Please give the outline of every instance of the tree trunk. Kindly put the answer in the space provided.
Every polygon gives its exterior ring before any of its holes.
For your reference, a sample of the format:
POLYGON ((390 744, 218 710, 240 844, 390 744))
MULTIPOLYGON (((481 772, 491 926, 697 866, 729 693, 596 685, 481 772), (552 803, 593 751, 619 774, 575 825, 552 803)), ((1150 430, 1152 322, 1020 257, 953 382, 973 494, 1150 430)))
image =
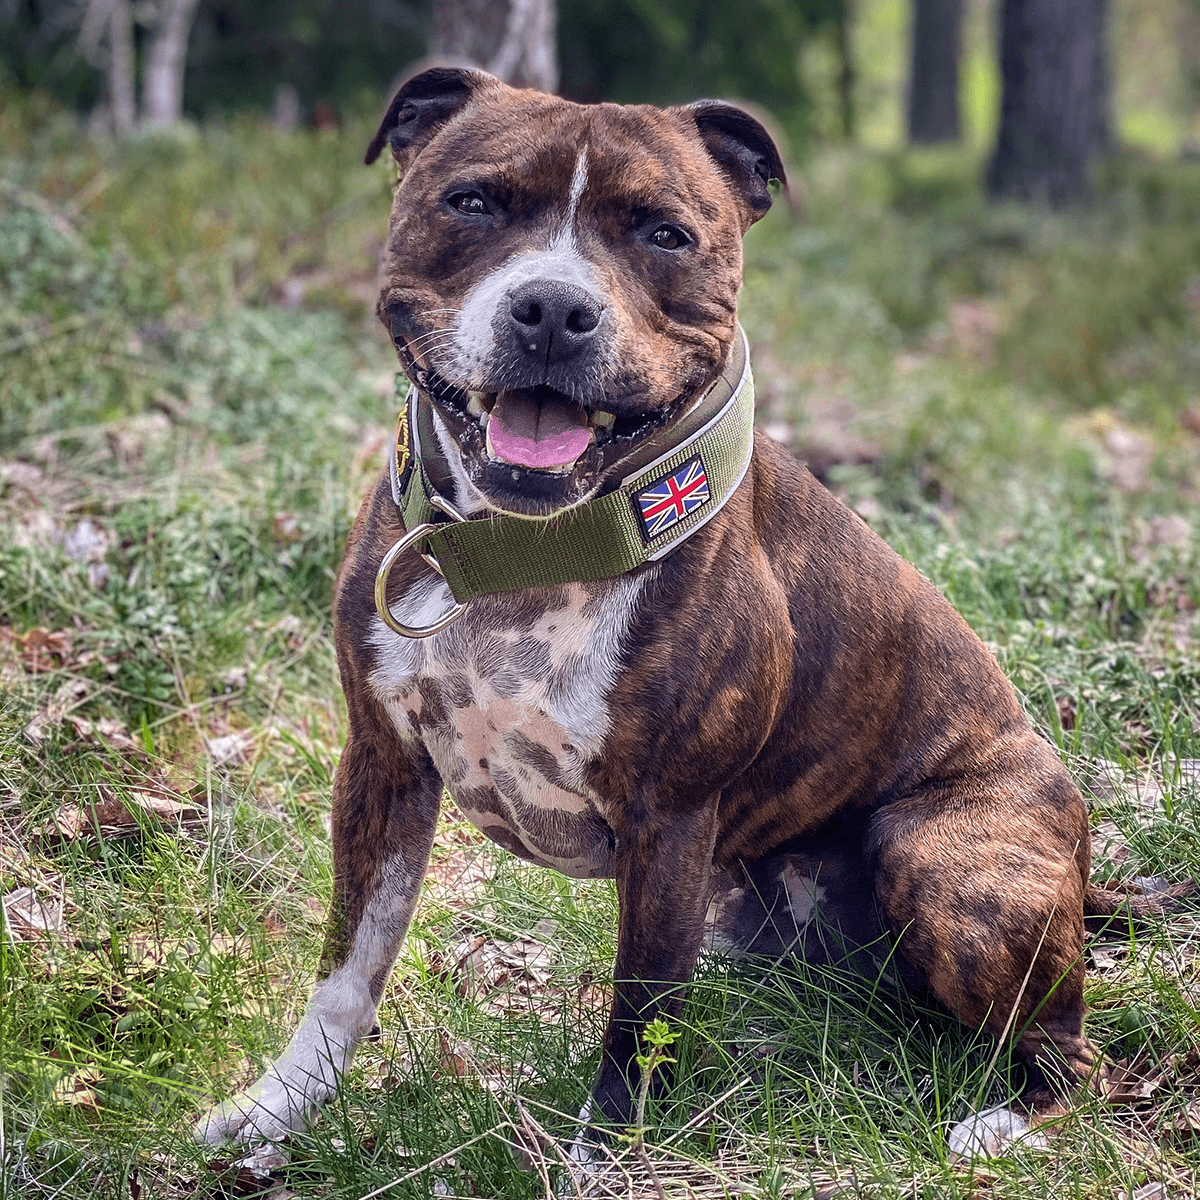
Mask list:
POLYGON ((1096 0, 1098 11, 1098 30, 1096 42, 1096 56, 1094 80, 1095 153, 1102 157, 1111 154, 1115 148, 1112 127, 1112 79, 1109 43, 1111 0, 1096 0))
POLYGON ((852 141, 855 131, 855 117, 854 94, 856 80, 850 34, 851 7, 848 0, 839 9, 834 26, 834 39, 839 60, 838 87, 839 107, 843 138, 852 141))
POLYGON ((931 144, 959 141, 961 134, 959 100, 959 68, 962 38, 963 0, 914 0, 911 40, 911 68, 908 101, 908 135, 910 143, 931 144))
POLYGON ((108 87, 112 109, 113 131, 117 138, 127 138, 133 133, 136 126, 135 75, 135 58, 132 15, 128 0, 111 0, 108 25, 109 51, 107 67, 108 87))
POLYGON ((1004 0, 1000 65, 1002 80, 1001 116, 996 146, 987 170, 987 187, 992 198, 1039 199, 1057 207, 1086 196, 1090 190, 1090 167, 1099 148, 1100 112, 1107 111, 1107 72, 1098 70, 1104 61, 1101 0, 1004 0))
POLYGON ((554 91, 558 84, 555 0, 434 0, 431 52, 434 57, 466 60, 486 69, 512 85, 554 91))
POLYGON ((151 34, 143 71, 142 102, 143 123, 152 127, 172 124, 181 118, 187 46, 198 0, 161 0, 158 19, 151 34))

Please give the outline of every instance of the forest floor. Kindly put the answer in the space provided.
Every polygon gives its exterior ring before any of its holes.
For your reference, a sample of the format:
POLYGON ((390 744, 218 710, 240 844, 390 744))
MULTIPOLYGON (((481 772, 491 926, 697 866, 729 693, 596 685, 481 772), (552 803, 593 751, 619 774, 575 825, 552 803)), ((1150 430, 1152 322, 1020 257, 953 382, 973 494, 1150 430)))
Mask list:
MULTIPOLYGON (((569 881, 497 850, 447 808, 425 892, 381 1010, 382 1037, 364 1046, 339 1100, 263 1174, 194 1146, 188 1128, 203 1106, 250 1081, 294 1028, 311 984, 330 887, 328 795, 346 725, 329 632, 332 579, 356 505, 379 468, 394 414, 392 350, 370 314, 392 176, 358 165, 370 129, 279 135, 249 121, 113 149, 86 145, 68 119, 41 104, 6 96, 0 110, 0 534, 0 1194, 30 1198, 549 1196, 596 1065, 611 976, 616 904, 610 883, 569 881)), ((985 205, 975 162, 957 153, 890 155, 830 148, 800 170, 802 217, 781 203, 749 237, 742 314, 753 345, 762 427, 790 442, 836 492, 945 591, 1000 659, 1038 729, 1055 744, 1093 806, 1097 877, 1200 879, 1200 163, 1118 161, 1105 170, 1094 207, 1067 215, 985 205)), ((1200 1160, 1200 915, 1187 912, 1089 947, 1090 1033, 1121 1072, 1110 1097, 1079 1101, 1005 1158, 959 1162, 946 1145, 954 1121, 1020 1092, 1022 1068, 924 1003, 838 973, 705 958, 682 1015, 675 1082, 651 1105, 643 1140, 665 1195, 1162 1198, 1194 1195, 1200 1160)), ((605 1194, 658 1195, 632 1149, 605 1194)))

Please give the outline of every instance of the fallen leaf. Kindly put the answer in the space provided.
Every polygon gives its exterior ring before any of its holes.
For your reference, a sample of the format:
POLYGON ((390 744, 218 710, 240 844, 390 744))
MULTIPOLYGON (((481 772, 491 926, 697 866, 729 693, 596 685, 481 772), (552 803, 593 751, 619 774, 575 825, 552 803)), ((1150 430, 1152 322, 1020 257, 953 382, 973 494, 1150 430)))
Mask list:
POLYGON ((97 836, 107 839, 137 835, 146 823, 183 828, 204 828, 207 823, 204 810, 191 804, 185 804, 165 794, 134 790, 121 797, 107 795, 99 802, 89 805, 69 804, 61 806, 43 828, 42 836, 53 841, 69 841, 80 837, 97 836))
POLYGON ((947 1147, 952 1161, 965 1162, 978 1158, 992 1158, 1004 1155, 1010 1146, 1018 1143, 1022 1148, 1043 1151, 1049 1149, 1049 1143, 1045 1135, 1032 1127, 1021 1114, 1002 1106, 978 1112, 955 1124, 947 1134, 947 1147))
POLYGON ((1195 1100, 1176 1118, 1169 1130, 1172 1140, 1178 1143, 1193 1144, 1200 1136, 1200 1100, 1195 1100))
POLYGON ((1186 547, 1191 539, 1192 531, 1189 519, 1179 514, 1152 517, 1147 525, 1146 542, 1149 546, 1186 547))
POLYGON ((1092 830, 1091 839, 1092 857, 1094 862, 1106 862, 1118 865, 1126 863, 1130 857, 1130 846, 1119 828, 1112 820, 1106 819, 1099 822, 1092 830))
POLYGON ((1126 1193, 1116 1193, 1120 1200, 1125 1200, 1126 1196, 1131 1200, 1168 1200, 1169 1193, 1165 1184, 1157 1181, 1150 1181, 1126 1193))
POLYGON ((1138 491, 1144 487, 1157 449, 1152 438, 1146 434, 1115 422, 1103 435, 1102 442, 1107 457, 1101 467, 1115 487, 1122 491, 1138 491))
POLYGON ((61 931, 64 924, 63 906, 61 900, 46 899, 40 898, 33 887, 19 887, 3 897, 3 907, 9 931, 18 940, 30 940, 45 937, 48 933, 61 931))
POLYGON ((1091 946, 1090 951, 1091 965, 1094 970, 1101 973, 1116 971, 1121 965, 1124 960, 1123 951, 1113 952, 1101 946, 1091 946))
POLYGON ((213 738, 204 738, 205 746, 214 766, 220 767, 236 765, 246 761, 251 757, 254 741, 253 734, 248 730, 243 730, 213 738))
POLYGON ((74 678, 66 681, 46 703, 34 715, 23 731, 26 737, 37 745, 44 740, 48 728, 61 724, 73 710, 81 705, 91 693, 92 683, 86 679, 74 678))
POLYGON ((93 1087, 100 1082, 102 1077, 98 1071, 89 1068, 66 1076, 55 1086, 52 1096, 55 1102, 81 1108, 99 1111, 100 1103, 93 1087))
POLYGON ((449 1075, 459 1078, 464 1078, 470 1073, 469 1060, 465 1052, 461 1052, 452 1047, 446 1034, 443 1032, 439 1034, 440 1062, 441 1069, 449 1075))
POLYGON ((110 542, 109 536, 95 521, 84 519, 62 537, 61 546, 65 555, 75 561, 88 564, 89 583, 95 588, 100 589, 107 584, 109 573, 107 565, 104 561, 110 542))
POLYGON ((1135 1105, 1150 1099, 1163 1083, 1164 1075, 1161 1069, 1141 1056, 1131 1060, 1123 1060, 1113 1064, 1108 1077, 1103 1086, 1103 1094, 1108 1103, 1115 1105, 1135 1105))
POLYGON ((30 674, 38 674, 61 668, 71 655, 71 632, 66 630, 51 631, 38 627, 28 630, 24 635, 18 635, 10 627, 4 626, 0 628, 0 641, 13 647, 23 668, 30 674))

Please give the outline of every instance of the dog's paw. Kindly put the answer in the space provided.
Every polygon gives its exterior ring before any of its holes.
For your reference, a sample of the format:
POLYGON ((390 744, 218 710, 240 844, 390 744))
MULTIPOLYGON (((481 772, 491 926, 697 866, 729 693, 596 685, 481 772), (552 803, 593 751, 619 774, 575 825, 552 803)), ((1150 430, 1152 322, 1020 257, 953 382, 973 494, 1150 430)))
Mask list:
POLYGON ((1049 1143, 1044 1135, 1031 1127, 1025 1118, 1008 1108, 1000 1106, 975 1113, 952 1127, 947 1138, 947 1148, 952 1156, 962 1159, 999 1157, 1006 1153, 1010 1146, 1018 1142, 1025 1148, 1037 1150, 1049 1150, 1049 1143))
POLYGON ((591 1197, 599 1194, 600 1177, 611 1163, 612 1158, 599 1130, 589 1125, 593 1110, 593 1102, 590 1097, 585 1103, 578 1116, 580 1128, 567 1154, 567 1177, 557 1194, 560 1200, 566 1197, 591 1197))
POLYGON ((307 1128, 320 1105, 333 1093, 331 1088, 289 1084, 277 1074, 269 1074, 245 1091, 210 1109, 193 1127, 196 1141, 213 1145, 229 1143, 280 1143, 290 1134, 302 1132, 307 1128))

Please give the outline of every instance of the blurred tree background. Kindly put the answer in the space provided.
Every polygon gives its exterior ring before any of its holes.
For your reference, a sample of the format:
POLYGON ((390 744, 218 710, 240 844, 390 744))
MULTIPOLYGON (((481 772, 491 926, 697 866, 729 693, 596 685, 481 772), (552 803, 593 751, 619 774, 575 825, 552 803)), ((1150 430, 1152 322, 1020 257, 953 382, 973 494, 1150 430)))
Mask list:
POLYGON ((670 102, 707 94, 743 98, 769 108, 800 150, 820 139, 854 137, 876 148, 961 140, 998 145, 988 175, 993 194, 1068 199, 1084 190, 1090 162, 1119 142, 1160 151, 1195 147, 1200 129, 1200 0, 737 0, 421 0, 0 0, 0 79, 22 91, 41 89, 92 119, 93 130, 118 132, 171 120, 171 56, 187 66, 181 81, 183 115, 201 121, 248 110, 273 111, 278 121, 324 123, 375 106, 405 67, 432 53, 471 58, 513 81, 555 88, 571 99, 670 102), (1050 98, 1046 112, 1032 111, 1037 95, 1050 98), (1053 177, 1038 174, 1053 159, 1053 177))

